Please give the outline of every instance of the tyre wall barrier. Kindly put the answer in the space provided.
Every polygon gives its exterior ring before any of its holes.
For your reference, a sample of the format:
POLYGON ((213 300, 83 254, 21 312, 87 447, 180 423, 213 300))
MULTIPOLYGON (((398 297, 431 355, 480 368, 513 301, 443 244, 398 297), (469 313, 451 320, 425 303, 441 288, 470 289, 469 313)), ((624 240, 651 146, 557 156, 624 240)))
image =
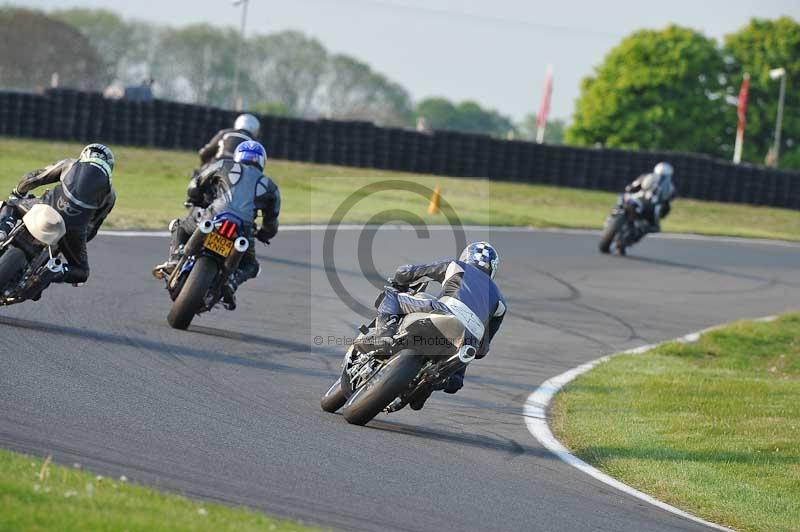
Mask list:
MULTIPOLYGON (((278 159, 461 177, 471 177, 618 192, 636 176, 649 171, 660 160, 670 161, 675 168, 679 196, 688 198, 800 209, 800 173, 746 164, 735 165, 730 162, 699 154, 559 146, 493 138, 488 136, 442 131, 427 133, 397 128, 385 128, 361 121, 310 120, 273 116, 259 116, 262 124, 261 138, 271 157, 278 159)), ((235 111, 162 100, 146 102, 106 99, 101 94, 65 89, 53 89, 41 94, 0 91, 0 135, 5 136, 156 147, 171 149, 198 149, 219 129, 230 127, 236 115, 235 111)))

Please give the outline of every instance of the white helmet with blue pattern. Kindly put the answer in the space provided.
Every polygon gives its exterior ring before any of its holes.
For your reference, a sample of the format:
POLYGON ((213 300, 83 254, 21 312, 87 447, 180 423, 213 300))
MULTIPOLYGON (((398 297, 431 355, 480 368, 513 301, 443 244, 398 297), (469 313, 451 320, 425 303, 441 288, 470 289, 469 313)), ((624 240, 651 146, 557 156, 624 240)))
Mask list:
POLYGON ((500 259, 499 255, 493 246, 486 241, 470 243, 463 251, 458 260, 472 265, 483 271, 493 279, 498 269, 500 259))

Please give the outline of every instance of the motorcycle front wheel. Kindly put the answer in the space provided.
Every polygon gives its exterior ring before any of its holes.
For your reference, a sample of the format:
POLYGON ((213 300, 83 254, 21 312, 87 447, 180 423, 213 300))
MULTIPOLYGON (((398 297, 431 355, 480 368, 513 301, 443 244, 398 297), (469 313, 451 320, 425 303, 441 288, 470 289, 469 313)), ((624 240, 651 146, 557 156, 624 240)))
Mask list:
POLYGON ((606 224, 599 243, 599 249, 602 253, 606 254, 610 253, 611 246, 617 233, 618 233, 625 221, 625 216, 622 214, 617 214, 610 217, 606 224))
POLYGON ((15 247, 10 247, 0 257, 0 289, 5 289, 8 284, 23 270, 27 264, 27 259, 23 251, 15 247))

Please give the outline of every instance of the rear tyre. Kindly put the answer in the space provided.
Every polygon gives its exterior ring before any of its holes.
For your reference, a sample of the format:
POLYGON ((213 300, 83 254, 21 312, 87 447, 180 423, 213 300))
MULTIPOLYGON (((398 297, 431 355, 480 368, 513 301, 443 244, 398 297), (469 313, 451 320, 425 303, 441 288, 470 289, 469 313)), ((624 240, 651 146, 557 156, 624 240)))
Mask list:
POLYGON ((204 298, 218 273, 218 265, 209 257, 199 257, 188 276, 180 292, 174 301, 167 318, 168 323, 175 329, 184 330, 188 328, 197 312, 201 308, 204 298))
POLYGON ((323 396, 321 400, 321 407, 324 412, 334 413, 347 403, 347 399, 341 386, 341 378, 339 378, 329 389, 323 396))
POLYGON ((396 397, 406 390, 421 368, 423 359, 412 351, 403 351, 392 359, 382 368, 362 387, 357 390, 344 405, 343 416, 349 423, 357 425, 365 425, 388 406, 396 397))
POLYGON ((0 290, 4 290, 9 283, 17 277, 27 264, 27 259, 23 251, 15 247, 9 247, 6 251, 0 258, 0 290))
POLYGON ((621 228, 625 220, 623 214, 617 214, 610 218, 606 225, 598 246, 601 253, 607 254, 610 253, 611 247, 612 244, 616 235, 621 228))

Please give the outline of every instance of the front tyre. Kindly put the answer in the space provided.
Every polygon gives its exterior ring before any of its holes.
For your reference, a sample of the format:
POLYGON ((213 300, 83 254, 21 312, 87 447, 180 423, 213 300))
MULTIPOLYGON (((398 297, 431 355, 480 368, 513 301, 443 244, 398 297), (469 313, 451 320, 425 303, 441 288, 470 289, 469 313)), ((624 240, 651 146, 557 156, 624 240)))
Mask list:
POLYGON ((624 214, 617 214, 611 216, 605 225, 599 244, 599 249, 602 253, 606 254, 610 253, 611 247, 615 237, 621 228, 625 221, 625 217, 624 214))
POLYGON ((321 407, 325 412, 334 413, 347 403, 347 398, 341 386, 341 376, 328 390, 321 399, 321 407))
POLYGON ((0 290, 4 290, 10 282, 14 280, 27 265, 27 259, 23 251, 15 247, 9 247, 6 251, 0 258, 0 290))
POLYGON ((202 307, 204 299, 218 273, 218 265, 209 257, 199 257, 188 276, 173 304, 167 318, 168 323, 175 329, 184 330, 188 328, 197 312, 202 307))
POLYGON ((420 370, 423 359, 414 352, 409 350, 401 352, 385 365, 363 386, 355 391, 344 405, 343 416, 349 423, 362 426, 370 421, 383 410, 399 395, 407 389, 420 370))

